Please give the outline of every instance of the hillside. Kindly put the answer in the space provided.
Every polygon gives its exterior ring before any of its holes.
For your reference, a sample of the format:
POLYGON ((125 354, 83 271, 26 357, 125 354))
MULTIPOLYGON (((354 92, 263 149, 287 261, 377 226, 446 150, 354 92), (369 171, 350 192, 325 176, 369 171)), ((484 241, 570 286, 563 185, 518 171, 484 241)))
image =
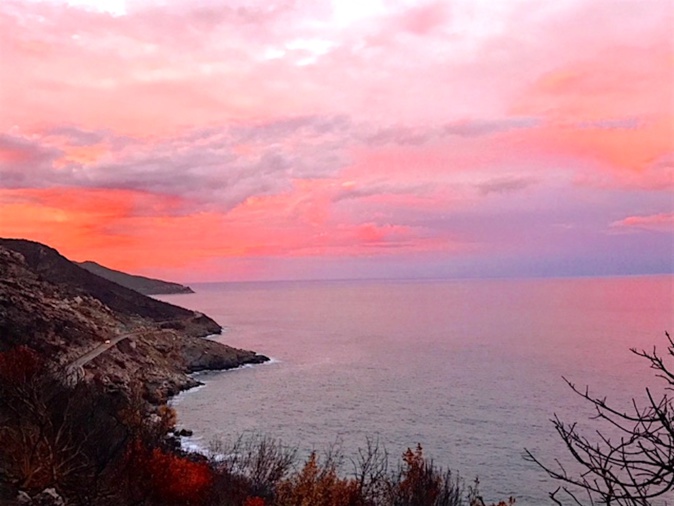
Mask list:
POLYGON ((25 344, 54 364, 68 364, 109 340, 130 335, 83 366, 85 376, 110 385, 114 389, 125 389, 132 384, 142 385, 145 397, 154 402, 159 402, 180 391, 199 383, 187 375, 194 371, 227 369, 249 363, 259 363, 269 359, 250 351, 237 349, 200 337, 220 330, 219 325, 204 315, 157 301, 94 275, 72 263, 53 249, 35 242, 0 239, 0 353, 25 344), (169 324, 163 318, 171 318, 169 324))
POLYGON ((74 262, 80 267, 96 275, 145 295, 177 294, 186 293, 194 293, 190 287, 175 283, 137 275, 127 274, 127 273, 109 268, 92 261, 86 261, 84 262, 74 262))
MULTIPOLYGON (((149 477, 141 473, 154 461, 153 477, 179 466, 180 480, 170 475, 170 484, 184 479, 184 470, 207 468, 181 457, 175 425, 175 413, 166 403, 171 396, 201 383, 188 374, 200 370, 218 370, 267 361, 267 357, 199 337, 220 328, 206 316, 159 302, 105 280, 71 263, 52 248, 30 241, 0 240, 0 504, 32 506, 117 506, 146 504, 149 477), (157 320, 166 317, 175 318, 170 327, 157 320)), ((204 504, 196 501, 166 500, 162 498, 150 504, 204 504)), ((157 490, 167 490, 163 483, 157 490)))
POLYGON ((194 336, 202 336, 221 333, 221 326, 205 315, 145 296, 136 291, 113 282, 96 275, 68 260, 51 247, 36 242, 19 239, 8 239, 0 238, 0 246, 21 253, 28 267, 45 280, 58 286, 65 292, 72 296, 81 295, 88 295, 98 300, 114 311, 126 316, 146 318, 167 328, 174 328, 194 336))

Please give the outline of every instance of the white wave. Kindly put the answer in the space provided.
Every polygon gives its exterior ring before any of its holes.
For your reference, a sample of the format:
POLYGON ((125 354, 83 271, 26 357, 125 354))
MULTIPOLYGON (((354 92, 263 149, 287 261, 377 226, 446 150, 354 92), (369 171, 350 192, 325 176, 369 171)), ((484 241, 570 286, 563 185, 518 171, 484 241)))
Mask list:
POLYGON ((189 452, 198 453, 205 456, 210 457, 210 452, 207 447, 203 443, 203 438, 192 436, 183 436, 179 438, 182 450, 189 452))

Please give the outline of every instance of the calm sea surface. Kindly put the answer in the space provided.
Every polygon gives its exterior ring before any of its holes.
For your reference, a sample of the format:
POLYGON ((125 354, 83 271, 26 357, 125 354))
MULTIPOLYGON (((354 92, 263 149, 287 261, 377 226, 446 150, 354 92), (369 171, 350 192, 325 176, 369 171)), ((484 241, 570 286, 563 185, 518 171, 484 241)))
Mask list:
POLYGON ((175 401, 181 425, 196 431, 192 443, 206 447, 213 437, 232 438, 247 432, 262 432, 305 451, 325 449, 337 440, 348 458, 371 437, 378 437, 395 459, 408 447, 421 443, 427 455, 470 480, 479 475, 484 498, 495 501, 514 495, 522 505, 550 504, 546 493, 555 488, 540 469, 521 458, 525 447, 547 462, 568 455, 549 420, 555 412, 564 420, 579 420, 590 436, 595 423, 588 420, 591 410, 563 383, 562 376, 620 404, 634 397, 642 398, 645 385, 658 384, 645 362, 629 352, 629 347, 665 349, 664 330, 674 331, 674 276, 529 280, 289 282, 194 285, 195 294, 164 296, 160 299, 209 314, 226 329, 218 341, 270 355, 274 363, 199 376, 206 386, 181 395, 175 401))

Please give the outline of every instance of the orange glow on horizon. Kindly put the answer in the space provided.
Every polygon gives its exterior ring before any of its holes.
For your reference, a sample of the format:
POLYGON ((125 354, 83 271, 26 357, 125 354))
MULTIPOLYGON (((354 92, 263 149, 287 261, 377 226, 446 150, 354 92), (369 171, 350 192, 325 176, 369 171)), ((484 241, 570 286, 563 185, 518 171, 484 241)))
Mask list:
POLYGON ((245 10, 217 9, 205 17, 203 8, 185 0, 160 4, 141 0, 117 15, 71 4, 19 1, 0 2, 0 74, 0 235, 29 238, 50 244, 75 260, 89 259, 131 272, 218 273, 238 279, 283 265, 301 277, 303 264, 330 277, 330 265, 370 267, 381 259, 395 275, 405 261, 431 273, 493 271, 539 265, 542 272, 602 272, 609 256, 619 269, 657 271, 671 269, 671 233, 667 227, 674 173, 674 56, 670 33, 674 15, 669 0, 626 0, 620 9, 601 1, 571 0, 555 8, 543 1, 513 0, 493 9, 482 1, 475 10, 385 1, 374 10, 359 10, 356 22, 345 23, 341 9, 303 5, 273 9, 255 0, 245 10), (646 252, 630 242, 641 233, 646 252))

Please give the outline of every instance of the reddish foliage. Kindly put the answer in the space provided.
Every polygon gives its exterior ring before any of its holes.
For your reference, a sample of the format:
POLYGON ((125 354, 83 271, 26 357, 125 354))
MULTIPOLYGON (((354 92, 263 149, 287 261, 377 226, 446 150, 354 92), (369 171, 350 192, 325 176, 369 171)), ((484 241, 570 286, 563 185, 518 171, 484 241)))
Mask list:
POLYGON ((265 506, 265 502, 263 498, 259 497, 250 497, 245 500, 245 501, 243 506, 265 506))
POLYGON ((440 494, 443 486, 442 476, 436 472, 427 462, 423 455, 423 451, 421 445, 417 445, 416 451, 412 451, 409 447, 403 455, 403 459, 405 466, 403 477, 399 485, 399 493, 407 500, 415 504, 433 504, 440 494))
POLYGON ((150 496, 161 504, 168 505, 178 504, 183 505, 202 505, 208 503, 208 497, 212 494, 213 472, 206 462, 197 462, 162 450, 158 448, 149 450, 136 441, 131 446, 127 459, 128 464, 127 469, 129 476, 133 481, 137 481, 140 476, 144 481, 150 496))
POLYGON ((43 362, 37 353, 27 346, 19 346, 0 354, 0 379, 3 383, 16 385, 25 383, 35 377, 43 369, 43 362))
POLYGON ((360 506, 364 503, 357 482, 351 479, 343 479, 338 477, 334 464, 328 463, 321 465, 318 461, 316 454, 312 453, 302 469, 298 474, 281 483, 277 490, 276 504, 280 506, 360 506))
POLYGON ((189 460, 165 453, 158 449, 154 449, 150 465, 150 471, 152 475, 154 484, 160 497, 167 502, 174 502, 182 504, 203 504, 202 498, 207 495, 212 481, 211 470, 206 463, 193 462, 189 460))

